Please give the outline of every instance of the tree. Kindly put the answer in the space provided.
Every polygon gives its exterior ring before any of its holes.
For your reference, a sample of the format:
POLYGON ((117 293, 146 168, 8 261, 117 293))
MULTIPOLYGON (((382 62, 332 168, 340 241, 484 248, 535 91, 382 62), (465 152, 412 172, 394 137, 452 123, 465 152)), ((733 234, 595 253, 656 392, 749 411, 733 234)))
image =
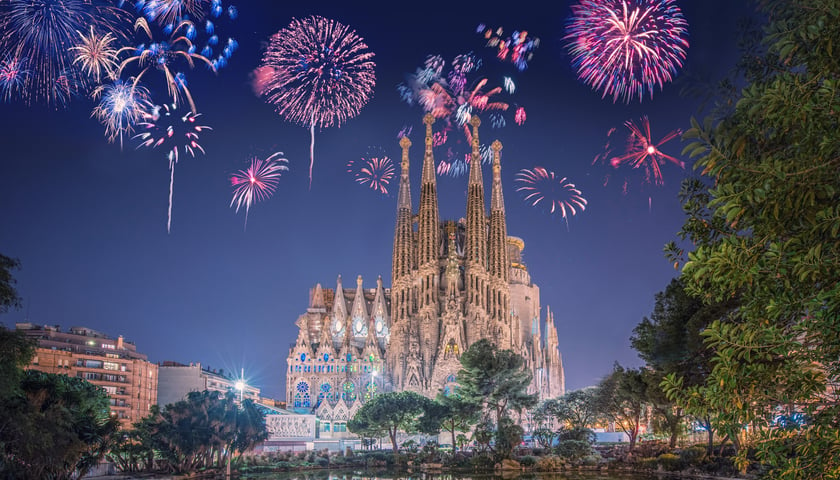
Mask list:
POLYGON ((600 413, 629 436, 629 449, 632 451, 636 443, 646 406, 646 385, 643 379, 642 371, 638 369, 626 369, 616 363, 612 373, 606 377, 599 383, 596 401, 600 413))
POLYGON ((449 395, 439 394, 430 406, 422 419, 421 431, 436 435, 441 428, 450 434, 453 454, 457 451, 457 433, 467 431, 479 420, 480 406, 474 403, 466 401, 458 392, 449 395))
POLYGON ((401 431, 407 433, 411 433, 417 431, 419 419, 425 412, 431 400, 419 394, 409 391, 389 392, 376 395, 365 403, 361 407, 347 424, 348 431, 359 434, 368 433, 374 431, 383 431, 387 433, 391 442, 394 453, 398 453, 397 433, 401 431))
POLYGON ((20 299, 15 288, 16 281, 12 275, 12 270, 19 269, 20 265, 19 260, 0 254, 0 313, 5 313, 11 308, 20 308, 20 299))
POLYGON ((685 405, 678 405, 664 393, 660 384, 668 374, 679 374, 687 386, 704 384, 711 370, 713 352, 705 344, 700 333, 715 320, 728 318, 736 311, 737 297, 707 305, 699 298, 688 294, 681 279, 677 278, 672 280, 665 290, 656 294, 654 310, 649 317, 645 317, 634 329, 631 344, 645 362, 650 372, 646 372, 647 395, 653 409, 664 422, 664 426, 669 433, 671 449, 675 446, 686 413, 695 416, 708 432, 708 448, 711 455, 715 429, 711 415, 696 410, 686 411, 685 405))
MULTIPOLYGON (((733 109, 721 118, 699 123, 694 121, 684 136, 693 142, 685 147, 711 186, 706 192, 708 202, 695 201, 680 235, 696 244, 681 272, 688 291, 712 303, 739 296, 739 323, 713 322, 704 334, 709 347, 715 350, 714 367, 703 388, 685 387, 676 375, 667 380, 672 391, 688 390, 688 397, 704 396, 714 409, 729 409, 729 421, 751 425, 757 432, 757 457, 774 469, 773 476, 788 479, 837 477, 840 472, 840 438, 837 433, 840 410, 840 321, 840 152, 837 140, 840 66, 835 50, 840 41, 840 2, 836 0, 763 0, 758 3, 767 21, 764 38, 767 54, 749 56, 744 63, 744 86, 732 101, 733 109), (807 417, 807 422, 786 422, 783 428, 775 419, 782 415, 807 417)), ((746 467, 746 451, 738 457, 739 466, 746 467)))
POLYGON ((109 414, 109 398, 103 390, 82 379, 32 370, 24 372, 20 387, 23 395, 4 406, 3 416, 14 419, 12 426, 2 433, 4 474, 14 478, 39 478, 71 479, 76 471, 81 477, 104 456, 112 438, 119 426, 118 420, 109 414))
POLYGON ((526 393, 532 378, 530 373, 525 367, 525 361, 521 356, 510 350, 500 350, 487 339, 482 339, 470 346, 461 357, 462 368, 459 372, 457 378, 461 387, 459 391, 465 401, 484 406, 488 413, 492 413, 497 422, 512 410, 518 413, 536 406, 538 395, 526 393))

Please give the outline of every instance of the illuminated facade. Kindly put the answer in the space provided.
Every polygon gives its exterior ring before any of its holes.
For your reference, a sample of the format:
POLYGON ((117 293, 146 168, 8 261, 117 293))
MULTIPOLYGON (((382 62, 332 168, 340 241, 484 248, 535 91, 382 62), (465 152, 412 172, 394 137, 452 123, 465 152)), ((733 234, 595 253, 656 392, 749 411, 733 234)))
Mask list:
POLYGON ((480 339, 488 338, 501 348, 513 350, 523 356, 534 378, 530 389, 542 398, 554 398, 564 393, 564 373, 553 316, 547 307, 545 319, 541 318, 540 293, 521 258, 524 241, 507 235, 501 180, 500 141, 492 144, 493 155, 490 212, 487 216, 478 139, 479 118, 471 120, 473 140, 465 218, 456 221, 440 220, 432 145, 432 117, 427 114, 419 209, 415 214, 411 200, 408 151, 411 143, 406 137, 401 140, 402 159, 392 263, 392 287, 385 289, 380 276, 375 289, 364 289, 362 277, 357 278, 355 288, 345 289, 339 276, 335 290, 325 289, 319 284, 311 291, 308 310, 296 322, 300 333, 288 356, 287 401, 290 408, 314 411, 322 423, 321 436, 344 437, 345 424, 364 400, 378 391, 411 390, 433 398, 440 391, 447 393, 455 388, 461 352, 480 339))
POLYGON ((84 379, 104 389, 110 398, 110 412, 119 419, 122 428, 130 428, 132 424, 148 414, 152 405, 157 404, 158 365, 148 362, 146 354, 138 353, 134 344, 124 340, 122 336, 114 339, 94 330, 83 327, 73 327, 64 333, 56 326, 40 326, 29 323, 16 323, 16 329, 23 332, 29 338, 36 340, 37 346, 32 362, 27 368, 55 374, 63 374, 84 379))

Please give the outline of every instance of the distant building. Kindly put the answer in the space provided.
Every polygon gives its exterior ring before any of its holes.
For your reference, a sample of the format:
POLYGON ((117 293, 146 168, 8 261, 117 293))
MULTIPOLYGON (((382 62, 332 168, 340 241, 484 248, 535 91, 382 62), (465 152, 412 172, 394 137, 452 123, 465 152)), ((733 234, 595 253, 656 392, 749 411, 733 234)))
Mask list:
POLYGON ((148 362, 146 354, 138 353, 134 344, 125 340, 122 336, 114 339, 94 330, 84 327, 72 327, 66 332, 62 332, 58 326, 41 326, 28 323, 16 323, 16 329, 23 332, 27 337, 38 341, 32 364, 26 368, 57 374, 65 374, 72 377, 82 378, 104 389, 109 396, 112 415, 119 418, 122 428, 127 428, 148 414, 151 406, 158 402, 158 365, 148 362))
MULTIPOLYGON (((230 391, 240 394, 237 384, 240 378, 231 372, 212 370, 208 367, 202 367, 200 363, 183 364, 171 361, 164 361, 159 366, 158 391, 158 404, 162 407, 185 399, 188 393, 193 391, 200 392, 206 390, 219 392, 224 394, 230 391)), ((242 397, 256 402, 260 401, 260 389, 243 382, 242 397)))

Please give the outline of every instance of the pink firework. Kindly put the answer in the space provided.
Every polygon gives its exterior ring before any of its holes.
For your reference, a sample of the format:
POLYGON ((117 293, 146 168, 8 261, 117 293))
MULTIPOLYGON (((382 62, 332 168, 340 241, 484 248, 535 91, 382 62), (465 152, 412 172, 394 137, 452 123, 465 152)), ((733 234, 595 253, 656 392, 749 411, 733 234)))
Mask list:
POLYGON ((645 180, 661 186, 664 182, 660 165, 664 165, 666 160, 684 169, 684 163, 678 159, 662 152, 659 148, 664 144, 680 136, 682 132, 678 129, 670 132, 657 142, 653 142, 648 118, 644 116, 638 125, 629 119, 625 124, 631 132, 627 140, 626 150, 623 155, 610 158, 609 162, 611 166, 617 168, 623 165, 628 165, 635 169, 643 168, 645 172, 645 180))
POLYGON ((354 176, 356 182, 362 185, 366 185, 373 190, 388 196, 388 191, 389 185, 395 174, 395 167, 393 162, 387 155, 381 154, 373 154, 359 160, 352 160, 347 164, 348 172, 354 176))
POLYGON ((620 97, 627 104, 635 97, 641 102, 646 90, 651 98, 655 85, 662 89, 664 84, 671 81, 684 61, 689 44, 687 38, 687 23, 674 0, 582 0, 572 7, 572 14, 567 23, 567 33, 564 37, 579 79, 597 91, 602 91, 602 98, 611 95, 616 103, 620 97))
MULTIPOLYGON (((492 127, 499 128, 506 126, 504 115, 514 110, 509 102, 505 101, 506 94, 513 93, 512 82, 508 82, 505 88, 500 86, 488 87, 489 80, 485 77, 474 78, 481 65, 481 60, 471 53, 456 56, 446 70, 447 65, 441 56, 431 55, 427 57, 422 67, 406 77, 406 81, 398 85, 397 89, 403 101, 411 105, 418 105, 426 112, 441 120, 435 125, 442 125, 435 134, 434 147, 446 146, 447 155, 442 161, 454 164, 465 151, 468 158, 471 147, 472 135, 469 126, 471 115, 480 114, 487 119, 492 127), (459 131, 464 135, 447 135, 454 131, 459 131)), ((525 108, 519 107, 513 119, 520 125, 525 119, 525 108)), ((482 160, 490 162, 489 155, 482 160)), ((458 171, 449 168, 449 172, 458 171)))
POLYGON ((528 63, 533 56, 533 51, 539 46, 540 40, 530 35, 524 30, 515 30, 509 35, 505 36, 503 28, 500 27, 495 29, 489 28, 482 24, 477 27, 476 32, 482 35, 487 41, 486 46, 495 49, 496 57, 501 61, 508 61, 514 65, 521 71, 527 69, 528 63))
POLYGON ((167 232, 171 231, 172 206, 174 187, 174 170, 179 158, 179 151, 194 157, 196 151, 205 153, 203 148, 199 143, 199 136, 202 131, 211 129, 210 127, 196 124, 196 119, 201 115, 190 111, 182 115, 178 113, 176 104, 171 105, 166 104, 162 106, 155 106, 149 114, 144 115, 144 120, 136 124, 142 131, 133 137, 140 141, 137 148, 146 147, 153 148, 162 147, 167 150, 167 156, 170 172, 169 197, 167 224, 167 232))
POLYGON ((517 173, 515 178, 519 186, 515 189, 522 194, 525 202, 535 207, 541 207, 551 214, 559 213, 561 217, 567 220, 569 216, 573 216, 579 211, 584 211, 588 201, 582 195, 581 191, 565 177, 556 176, 555 173, 544 168, 538 166, 531 169, 522 169, 517 173))
POLYGON ((349 27, 336 21, 318 16, 312 16, 302 19, 295 19, 285 28, 273 35, 260 65, 254 73, 254 87, 257 94, 273 105, 278 113, 287 120, 310 128, 310 188, 314 161, 314 130, 316 126, 327 127, 341 123, 356 116, 371 97, 375 85, 374 56, 362 39, 349 27))
POLYGON ((233 196, 230 206, 236 206, 237 214, 241 207, 245 207, 245 224, 247 228, 247 220, 250 207, 256 202, 266 201, 275 192, 281 173, 288 170, 288 160, 284 158, 282 152, 277 152, 263 160, 257 157, 252 158, 249 167, 234 174, 230 178, 231 184, 234 188, 233 196))

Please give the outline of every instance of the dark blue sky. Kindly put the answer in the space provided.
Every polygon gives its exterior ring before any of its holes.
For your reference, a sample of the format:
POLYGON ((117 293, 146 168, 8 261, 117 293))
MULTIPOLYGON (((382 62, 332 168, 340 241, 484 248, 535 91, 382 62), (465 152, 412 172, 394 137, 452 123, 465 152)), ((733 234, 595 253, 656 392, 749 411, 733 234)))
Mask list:
MULTIPOLYGON (((471 10, 459 4, 361 4, 357 2, 296 2, 250 1, 239 4, 240 17, 226 33, 237 38, 241 47, 218 75, 199 69, 187 75, 203 123, 214 129, 201 135, 206 155, 182 158, 176 167, 172 231, 167 235, 166 216, 169 174, 163 152, 106 143, 100 123, 90 117, 93 101, 79 97, 64 111, 15 103, 0 104, 1 157, 0 164, 0 253, 20 259, 23 268, 15 274, 25 307, 0 318, 7 326, 22 321, 94 328, 112 336, 123 335, 154 361, 201 362, 214 368, 240 370, 267 395, 282 398, 285 384, 285 358, 297 332, 294 322, 307 307, 309 290, 317 282, 331 289, 340 273, 348 286, 361 274, 367 288, 374 288, 379 274, 388 286, 396 201, 356 184, 344 165, 365 155, 370 146, 381 147, 393 158, 400 158, 396 134, 405 125, 413 125, 412 182, 416 209, 422 153, 422 111, 400 101, 395 87, 431 53, 449 59, 472 50, 485 60, 484 73, 499 85, 502 73, 513 73, 518 89, 512 98, 528 110, 528 122, 493 131, 487 124, 479 130, 482 142, 503 141, 502 170, 509 233, 525 240, 524 260, 541 291, 543 307, 554 311, 569 390, 594 384, 618 361, 628 366, 641 363, 627 341, 635 325, 652 310, 654 297, 676 273, 662 255, 662 245, 673 239, 684 218, 676 197, 680 180, 693 171, 669 164, 663 167, 665 186, 653 188, 633 184, 625 196, 612 184, 602 186, 602 172, 591 162, 603 149, 609 128, 623 129, 623 122, 648 115, 655 139, 686 125, 698 109, 699 100, 680 95, 680 84, 671 84, 641 103, 615 104, 576 80, 561 40, 569 8, 566 1, 549 8, 492 2, 471 10), (316 131, 314 181, 308 189, 309 130, 286 122, 251 92, 248 75, 258 64, 263 43, 292 19, 314 13, 351 25, 375 54, 377 81, 374 96, 357 117, 340 126, 316 131), (574 181, 590 204, 567 222, 526 205, 515 192, 514 173, 540 165, 574 181), (229 175, 245 166, 251 155, 283 151, 291 163, 273 198, 252 208, 244 231, 244 216, 230 208, 229 175), (527 71, 520 73, 497 61, 475 29, 479 23, 511 29, 526 29, 541 40, 527 71)), ((737 21, 750 10, 727 0, 687 1, 678 2, 688 22, 691 46, 681 75, 718 76, 735 62, 737 21)), ((466 178, 438 177, 442 218, 455 219, 465 215, 466 178)), ((677 139, 662 148, 677 157, 684 145, 677 139)), ((166 95, 151 85, 153 97, 162 102, 166 95)))

